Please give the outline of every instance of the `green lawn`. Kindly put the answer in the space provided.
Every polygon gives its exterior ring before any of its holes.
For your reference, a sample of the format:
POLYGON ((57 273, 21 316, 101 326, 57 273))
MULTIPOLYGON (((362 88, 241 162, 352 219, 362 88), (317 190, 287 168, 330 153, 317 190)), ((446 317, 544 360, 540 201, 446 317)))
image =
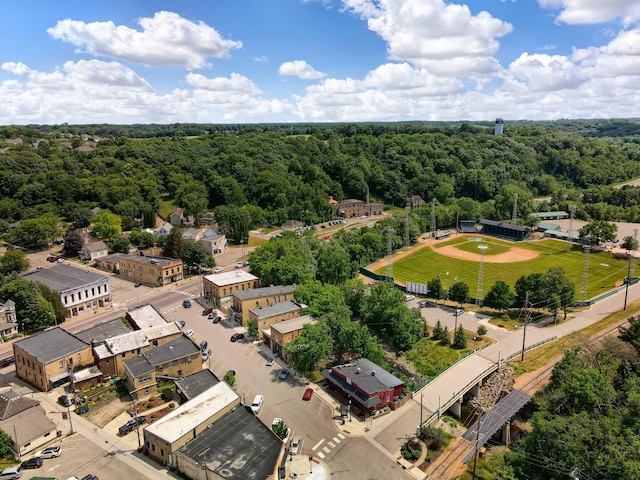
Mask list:
MULTIPOLYGON (((544 273, 552 267, 559 266, 563 267, 569 278, 573 281, 576 288, 576 299, 580 299, 584 262, 584 255, 580 246, 556 240, 544 240, 514 243, 501 241, 497 239, 486 239, 488 243, 497 247, 515 246, 539 252, 539 256, 532 260, 521 262, 496 264, 485 261, 484 266, 483 294, 498 280, 502 280, 513 287, 517 279, 523 275, 533 273, 544 273)), ((445 288, 449 288, 455 281, 463 281, 469 285, 471 295, 476 296, 480 262, 460 260, 441 255, 429 248, 424 248, 393 263, 393 274, 396 280, 402 283, 410 282, 425 283, 439 275, 445 288)), ((626 259, 618 259, 606 252, 592 252, 589 257, 587 297, 592 298, 611 289, 626 276, 628 264, 626 259)), ((456 244, 468 245, 475 242, 469 242, 468 237, 458 237, 449 241, 438 244, 438 246, 456 244)), ((376 270, 381 274, 386 274, 386 266, 376 270)))
MULTIPOLYGON (((484 255, 488 257, 492 255, 498 255, 509 251, 511 247, 510 245, 506 245, 505 242, 498 241, 494 241, 490 239, 484 239, 480 242, 468 239, 459 239, 461 240, 466 240, 453 245, 460 250, 473 253, 480 254, 479 246, 481 245, 486 247, 484 255)), ((441 245, 443 244, 438 244, 438 249, 441 245)))

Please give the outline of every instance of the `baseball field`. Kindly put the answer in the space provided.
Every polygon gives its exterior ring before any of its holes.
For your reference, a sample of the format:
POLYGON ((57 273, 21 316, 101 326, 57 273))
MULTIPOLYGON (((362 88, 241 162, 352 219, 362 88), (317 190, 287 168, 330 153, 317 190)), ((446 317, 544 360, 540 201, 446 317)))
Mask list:
MULTIPOLYGON (((512 287, 521 276, 532 273, 545 273, 552 267, 561 266, 575 285, 577 301, 580 297, 585 260, 585 255, 581 246, 552 239, 518 242, 504 241, 493 237, 478 235, 458 235, 450 239, 430 242, 415 249, 393 261, 393 275, 398 283, 414 282, 423 284, 439 276, 445 288, 449 288, 455 281, 462 281, 469 285, 471 297, 476 296, 481 263, 483 267, 483 292, 485 295, 497 280, 503 280, 512 287)), ((585 298, 592 298, 609 290, 620 284, 627 275, 628 261, 624 258, 616 258, 609 252, 591 252, 588 261, 588 279, 585 298)), ((387 262, 378 263, 374 268, 377 273, 383 274, 387 272, 387 262)))

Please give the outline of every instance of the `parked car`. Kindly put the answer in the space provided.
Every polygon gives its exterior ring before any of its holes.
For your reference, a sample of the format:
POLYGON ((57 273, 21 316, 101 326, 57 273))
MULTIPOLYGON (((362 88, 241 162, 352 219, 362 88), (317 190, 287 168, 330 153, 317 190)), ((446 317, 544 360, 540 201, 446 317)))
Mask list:
POLYGON ((207 349, 208 343, 206 340, 203 340, 199 345, 201 350, 204 351, 207 349))
POLYGON ((235 377, 236 375, 236 371, 232 369, 229 369, 227 373, 228 373, 233 376, 235 377))
POLYGON ((207 308, 203 310, 202 313, 203 316, 206 316, 212 313, 213 311, 213 309, 211 308, 207 308))
POLYGON ((21 466, 22 469, 37 469, 43 466, 43 461, 41 457, 34 457, 22 463, 21 466))
POLYGON ((5 480, 13 480, 18 479, 20 478, 22 474, 22 470, 21 466, 17 466, 13 467, 9 467, 4 469, 0 472, 0 479, 5 480))
POLYGON ((262 407, 264 402, 264 396, 259 394, 255 396, 251 406, 251 409, 254 414, 257 415, 262 407))
POLYGON ((58 261, 59 257, 58 255, 51 255, 47 257, 47 261, 53 263, 58 261))
POLYGON ((212 323, 217 324, 215 323, 219 323, 222 319, 222 317, 220 316, 215 316, 212 323))
POLYGON ((121 435, 125 435, 136 429, 137 426, 145 423, 147 418, 143 415, 139 415, 137 418, 137 424, 136 422, 136 418, 132 418, 119 428, 119 432, 121 435))
POLYGON ((282 369, 278 377, 280 380, 284 380, 288 378, 289 374, 290 373, 288 369, 282 369))
POLYGON ((236 342, 239 340, 245 339, 244 338, 244 334, 240 333, 236 333, 232 335, 230 339, 231 342, 236 342))
POLYGON ((429 302, 425 301, 421 301, 420 300, 419 305, 420 308, 424 308, 428 307, 429 302))
POLYGON ((220 273, 224 270, 223 267, 217 266, 219 267, 216 267, 213 271, 213 273, 220 273))
POLYGON ((180 321, 176 321, 176 323, 181 330, 185 327, 186 323, 185 321, 181 320, 180 321))
POLYGON ((1 367, 5 367, 11 365, 15 363, 15 358, 14 356, 10 356, 10 357, 5 358, 0 361, 0 365, 1 367))
POLYGON ((81 480, 99 480, 99 479, 96 475, 90 474, 82 478, 81 480))
POLYGON ((136 282, 134 286, 136 288, 140 287, 141 285, 141 283, 140 282, 136 282))
POLYGON ((302 399, 306 401, 310 401, 313 395, 313 391, 314 392, 312 388, 307 388, 304 393, 302 399))
POLYGON ((184 299, 186 300, 183 300, 182 304, 184 308, 191 308, 192 305, 189 299, 184 299))
POLYGON ((89 407, 87 406, 81 406, 77 408, 76 409, 76 413, 80 415, 85 414, 89 412, 89 407))
POLYGON ((268 361, 267 359, 266 366, 270 366, 269 367, 273 365, 274 363, 274 359, 272 358, 271 357, 268 361))
POLYGON ((66 395, 61 395, 63 396, 58 397, 58 403, 65 407, 67 407, 73 405, 73 401, 70 397, 66 395))
POLYGON ((457 316, 462 315, 464 313, 464 309, 460 308, 456 309, 455 308, 454 315, 457 316))
POLYGON ((185 332, 185 335, 189 337, 193 337, 194 334, 193 330, 190 329, 185 332))
POLYGON ((211 355, 211 349, 205 349, 207 350, 203 350, 202 355, 202 360, 204 361, 208 360, 208 359, 211 355))
POLYGON ((415 296, 413 295, 405 295, 405 301, 408 302, 414 300, 415 300, 415 296))
POLYGON ((60 456, 61 452, 61 448, 58 444, 57 446, 48 447, 42 450, 38 451, 35 455, 36 457, 40 457, 44 459, 48 459, 53 458, 60 456))
POLYGON ((294 436, 291 441, 291 444, 289 450, 289 454, 293 456, 293 455, 297 455, 299 451, 301 443, 301 437, 299 436, 294 436))

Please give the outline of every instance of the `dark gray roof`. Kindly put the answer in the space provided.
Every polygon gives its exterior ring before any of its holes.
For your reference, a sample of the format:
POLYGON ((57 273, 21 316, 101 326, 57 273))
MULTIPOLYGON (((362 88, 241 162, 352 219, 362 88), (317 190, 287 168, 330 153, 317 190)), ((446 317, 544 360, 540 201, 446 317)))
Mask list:
POLYGON ((59 293, 69 290, 105 281, 109 278, 101 274, 96 273, 92 270, 76 268, 66 263, 61 263, 45 269, 40 269, 23 274, 23 277, 28 280, 40 283, 59 293))
POLYGON ((388 390, 404 384, 404 382, 374 363, 367 359, 360 358, 347 364, 335 366, 333 370, 338 371, 352 382, 350 384, 355 384, 367 393, 373 393, 388 390))
POLYGON ((531 228, 524 226, 515 224, 507 223, 503 221, 497 221, 484 219, 479 222, 483 225, 488 225, 503 228, 507 230, 511 230, 521 232, 529 231, 531 228))
POLYGON ((8 390, 0 394, 0 420, 4 420, 32 407, 39 405, 39 401, 23 396, 12 390, 8 390))
POLYGON ((19 348, 30 355, 43 364, 47 364, 53 361, 61 358, 65 358, 86 348, 89 344, 83 341, 59 327, 54 327, 25 338, 14 343, 14 349, 19 348))
POLYGON ((144 356, 138 356, 125 361, 125 367, 133 376, 137 377, 144 374, 152 372, 154 368, 144 356))
POLYGON ((250 312, 254 313, 260 318, 270 317, 276 315, 287 313, 302 309, 303 307, 302 305, 291 301, 286 301, 267 306, 259 308, 254 308, 250 309, 250 312))
POLYGON ((125 325, 120 318, 105 322, 104 322, 82 331, 74 334, 83 341, 89 344, 91 343, 98 344, 104 342, 106 339, 131 332, 132 330, 125 325))
POLYGON ((218 378, 208 369, 204 369, 182 377, 175 380, 175 384, 185 398, 189 400, 202 393, 215 385, 219 382, 218 378))
POLYGON ((141 353, 148 360, 151 365, 156 366, 175 360, 184 358, 190 355, 194 355, 200 352, 200 348, 190 339, 184 335, 182 335, 168 342, 141 353))
POLYGON ((292 294, 295 290, 295 285, 279 285, 273 286, 251 289, 242 291, 236 291, 232 295, 240 300, 244 300, 263 297, 268 297, 280 294, 292 294))
POLYGON ((243 407, 237 407, 212 424, 197 437, 189 442, 178 451, 198 463, 205 462, 211 470, 223 478, 231 478, 247 480, 261 480, 271 477, 276 469, 283 444, 281 440, 253 414, 243 407))
POLYGON ((179 262, 179 260, 171 258, 165 257, 149 256, 145 256, 133 254, 124 254, 126 255, 121 255, 120 259, 127 259, 143 265, 152 264, 162 267, 166 266, 172 263, 179 262))

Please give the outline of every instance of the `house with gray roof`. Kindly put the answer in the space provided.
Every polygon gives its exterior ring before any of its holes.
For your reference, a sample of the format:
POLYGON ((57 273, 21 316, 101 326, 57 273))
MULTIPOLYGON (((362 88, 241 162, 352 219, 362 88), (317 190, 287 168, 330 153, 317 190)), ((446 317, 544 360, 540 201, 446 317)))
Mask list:
POLYGON ((276 285, 265 287, 234 291, 232 297, 231 309, 234 319, 242 323, 242 319, 249 319, 249 309, 268 306, 283 302, 294 300, 295 285, 276 285))
POLYGON ((177 378, 193 373, 202 369, 202 360, 200 347, 195 344, 187 335, 181 335, 173 340, 143 352, 138 356, 124 362, 124 367, 127 378, 127 386, 130 392, 134 393, 139 398, 157 393, 157 387, 169 381, 173 381, 177 378))
POLYGON ((108 248, 105 242, 101 241, 96 241, 85 244, 82 249, 78 253, 80 260, 86 260, 93 261, 100 257, 104 257, 108 255, 108 248))
POLYGON ((166 325, 167 321, 157 309, 152 304, 145 304, 127 311, 126 316, 132 326, 136 330, 142 330, 154 327, 166 325))
POLYGON ((85 343, 94 345, 95 346, 104 343, 107 339, 132 332, 132 330, 123 322, 121 318, 117 318, 106 322, 100 323, 91 327, 76 333, 74 335, 85 343))
POLYGON ((359 415, 364 413, 371 414, 391 405, 396 401, 404 397, 404 382, 368 359, 360 358, 349 363, 336 366, 330 369, 326 369, 321 372, 322 376, 329 382, 330 389, 338 399, 349 405, 354 414, 359 415))
POLYGON ((46 412, 40 405, 39 401, 21 395, 11 389, 0 392, 0 429, 8 434, 11 439, 13 452, 18 458, 41 447, 56 437, 56 424, 46 416, 46 412))
POLYGON ((66 263, 62 263, 43 269, 39 269, 23 274, 24 279, 42 284, 59 293, 62 304, 68 311, 71 317, 95 311, 99 308, 111 306, 111 293, 109 283, 109 278, 90 269, 77 268, 66 263))
POLYGON ((77 371, 94 364, 94 360, 92 352, 91 345, 74 335, 59 327, 53 327, 20 340, 13 343, 13 351, 15 359, 16 377, 32 385, 42 391, 48 391, 70 381, 69 376, 77 371))

